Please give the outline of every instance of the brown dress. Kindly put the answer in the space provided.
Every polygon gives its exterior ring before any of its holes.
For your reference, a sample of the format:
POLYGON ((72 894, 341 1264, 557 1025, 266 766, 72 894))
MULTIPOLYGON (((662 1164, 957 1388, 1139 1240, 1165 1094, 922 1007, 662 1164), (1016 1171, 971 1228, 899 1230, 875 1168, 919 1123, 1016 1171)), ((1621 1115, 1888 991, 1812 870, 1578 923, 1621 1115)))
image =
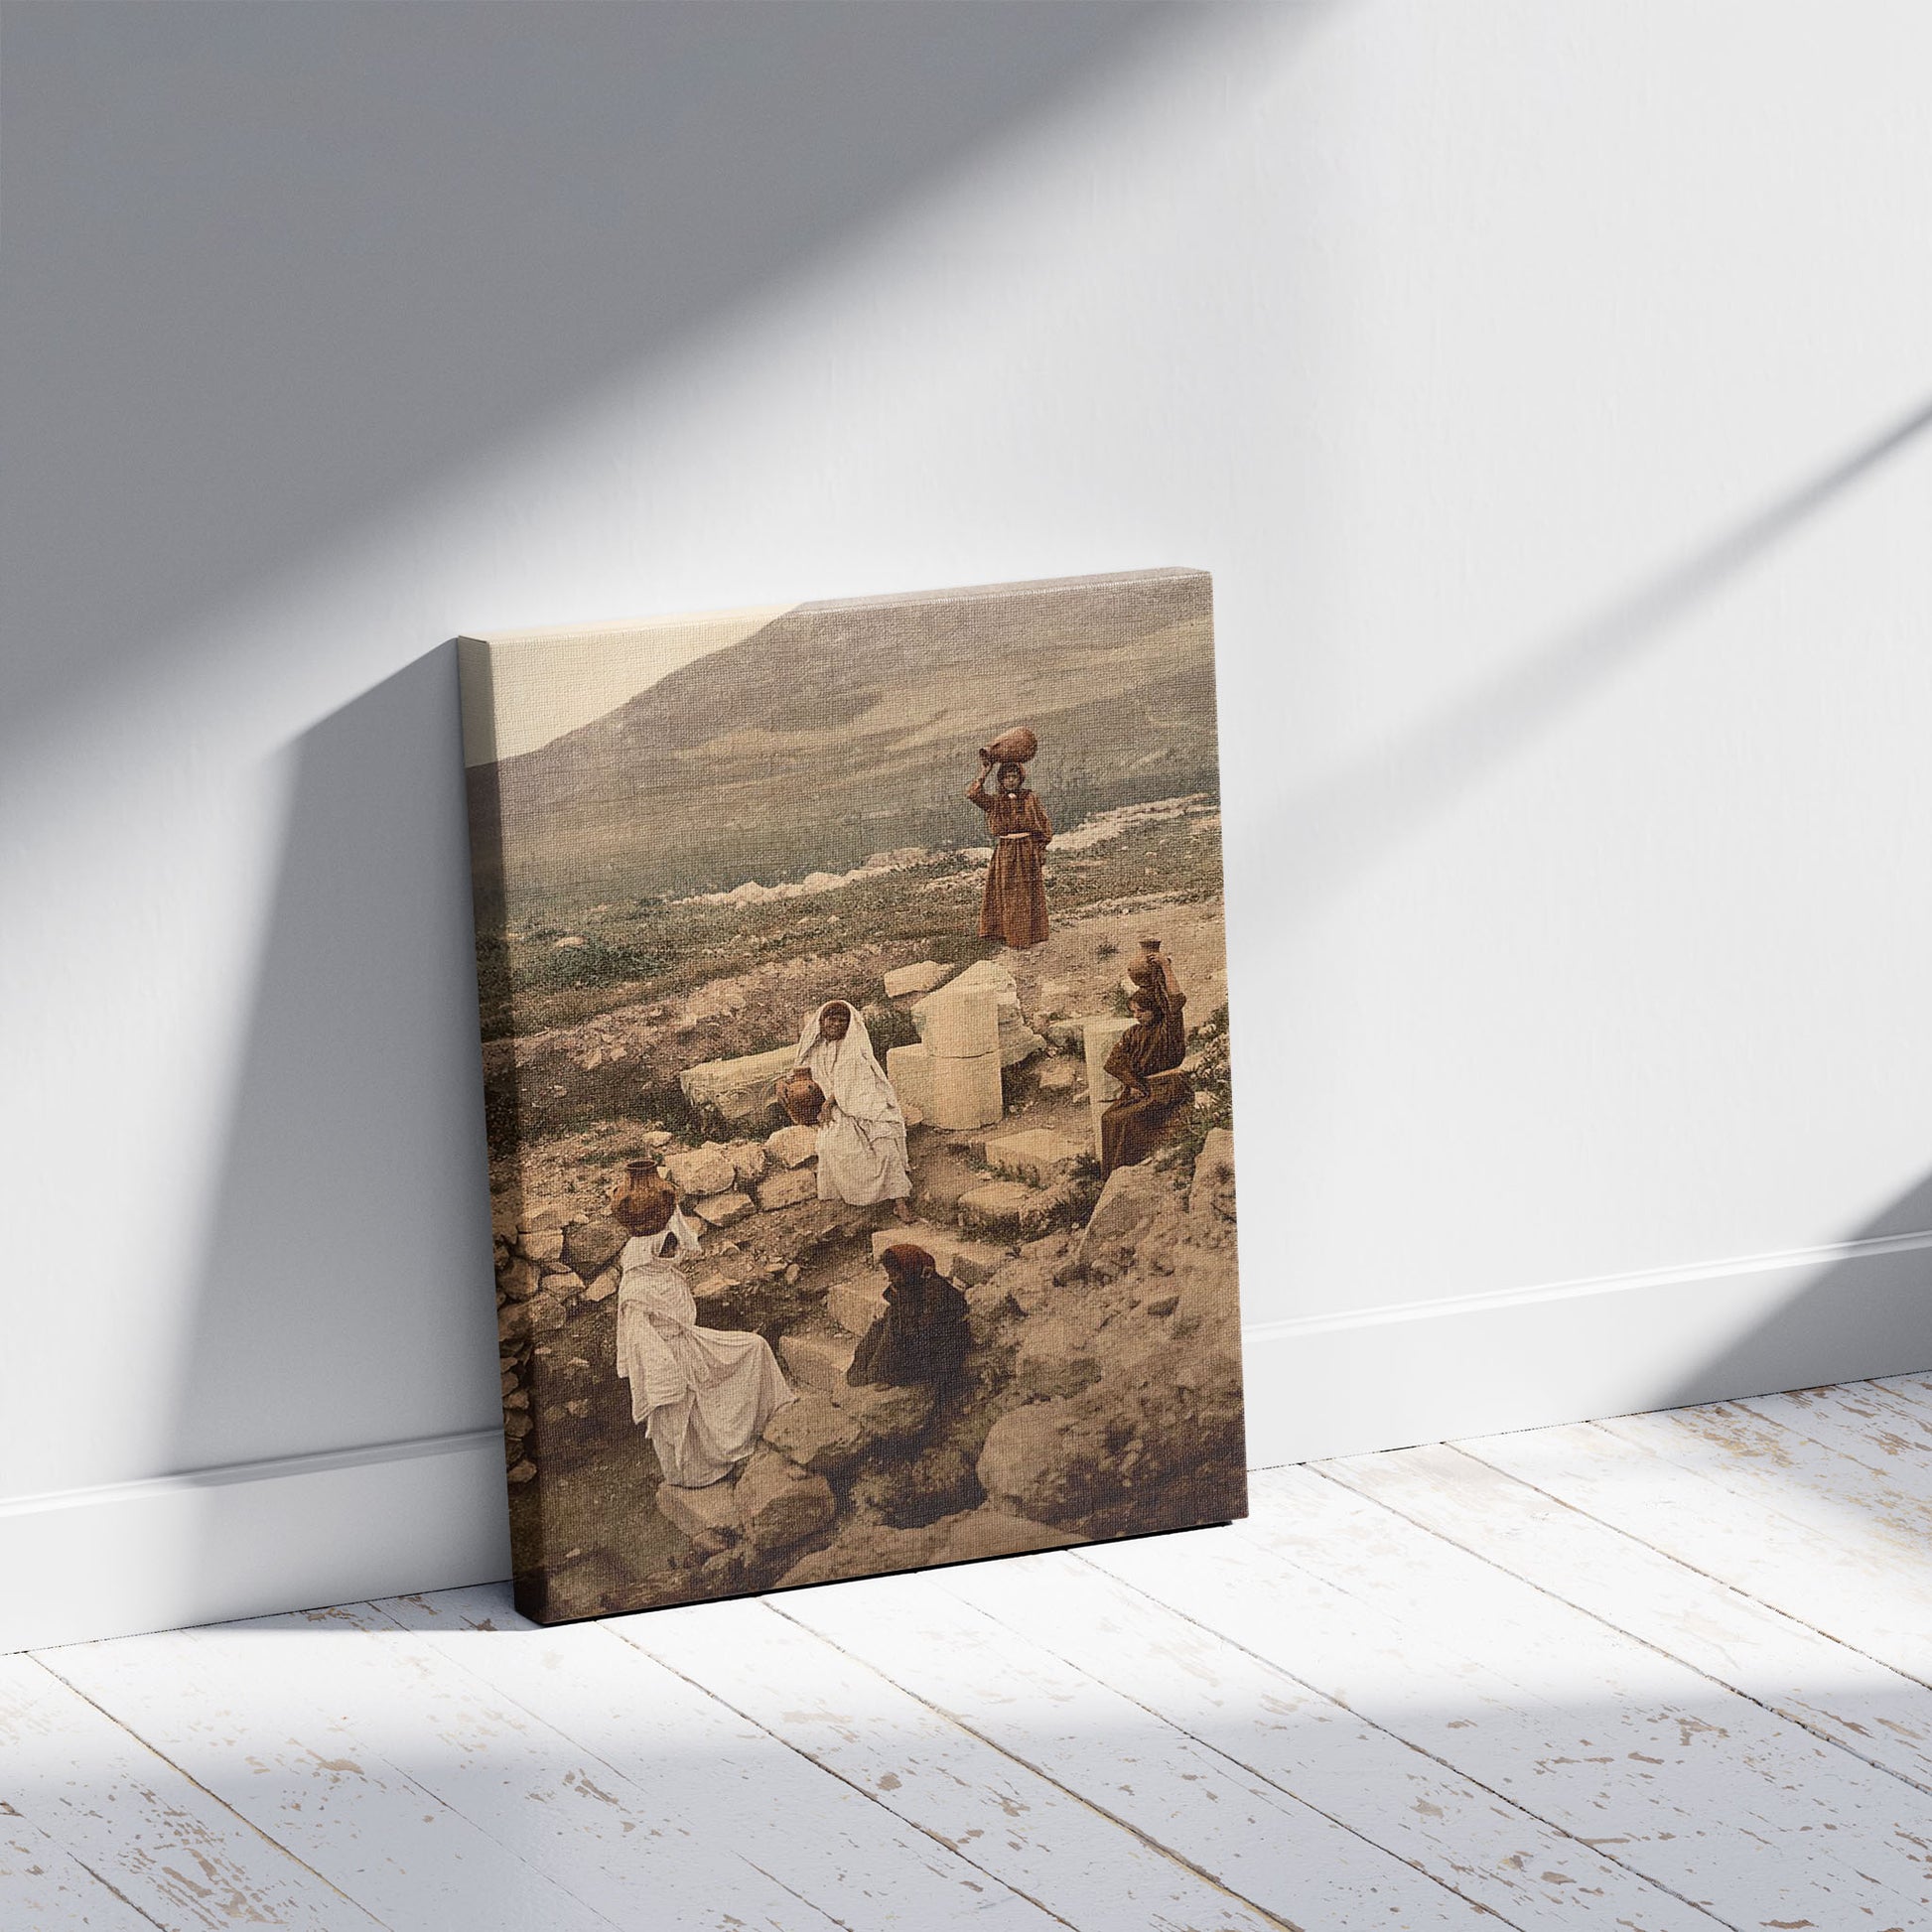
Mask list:
POLYGON ((1124 1090, 1101 1114, 1101 1166, 1103 1174, 1110 1174, 1119 1167, 1137 1165, 1160 1145, 1173 1114, 1190 1098, 1190 1081, 1165 1056, 1170 1044, 1163 1015, 1157 1014, 1134 1024, 1119 1039, 1105 1063, 1105 1070, 1121 1082, 1124 1090))
POLYGON ((979 930, 982 937, 999 938, 1011 947, 1026 948, 1043 941, 1049 936, 1041 853, 1052 836, 1052 827, 1036 795, 1030 787, 1012 796, 988 790, 983 772, 965 795, 986 814, 994 848, 985 885, 979 930))

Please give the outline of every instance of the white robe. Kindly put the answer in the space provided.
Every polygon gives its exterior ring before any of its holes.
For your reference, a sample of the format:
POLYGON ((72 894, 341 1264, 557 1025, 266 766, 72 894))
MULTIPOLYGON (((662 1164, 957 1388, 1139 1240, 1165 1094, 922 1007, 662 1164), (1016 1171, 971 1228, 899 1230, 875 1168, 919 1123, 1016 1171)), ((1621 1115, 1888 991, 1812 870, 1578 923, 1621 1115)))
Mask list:
POLYGON ((794 1065, 806 1067, 826 1097, 816 1139, 818 1197, 858 1205, 904 1198, 911 1193, 903 1114, 893 1086, 876 1058, 864 1021, 854 1008, 846 1035, 839 1041, 826 1040, 819 1032, 823 1006, 805 1022, 794 1065))
POLYGON ((757 1333, 710 1329, 696 1324, 696 1305, 675 1257, 698 1251, 699 1231, 678 1211, 661 1234, 630 1238, 621 1254, 617 1325, 617 1368, 630 1386, 633 1421, 644 1424, 666 1481, 681 1487, 704 1487, 721 1479, 751 1454, 772 1413, 794 1399, 768 1344, 757 1333))

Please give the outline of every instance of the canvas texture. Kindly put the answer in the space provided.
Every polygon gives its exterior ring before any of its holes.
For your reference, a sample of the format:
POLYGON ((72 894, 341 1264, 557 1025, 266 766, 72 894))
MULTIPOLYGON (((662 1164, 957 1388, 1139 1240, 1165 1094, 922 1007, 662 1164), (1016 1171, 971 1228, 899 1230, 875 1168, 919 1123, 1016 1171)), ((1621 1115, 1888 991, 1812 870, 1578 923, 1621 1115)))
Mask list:
POLYGON ((1170 569, 460 639, 507 1476, 518 1609, 552 1622, 1226 1521, 1246 1512, 1210 581, 1203 571, 1170 569))

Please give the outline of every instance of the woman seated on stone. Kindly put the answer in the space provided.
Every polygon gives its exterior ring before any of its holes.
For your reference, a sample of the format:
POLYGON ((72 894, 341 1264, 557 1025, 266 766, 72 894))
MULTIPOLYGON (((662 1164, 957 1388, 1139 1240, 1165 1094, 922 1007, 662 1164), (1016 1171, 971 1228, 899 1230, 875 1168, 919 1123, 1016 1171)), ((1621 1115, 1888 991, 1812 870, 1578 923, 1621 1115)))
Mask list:
POLYGON ((621 1253, 617 1321, 617 1373, 629 1382, 633 1422, 644 1425, 666 1482, 679 1487, 705 1487, 720 1480, 751 1455, 769 1417, 794 1398, 768 1344, 757 1333, 719 1330, 697 1325, 695 1303, 678 1261, 699 1251, 699 1231, 680 1210, 669 1182, 654 1191, 635 1188, 613 1204, 613 1213, 631 1235, 621 1253))
POLYGON ((1129 1006, 1135 1022, 1116 1043, 1105 1063, 1105 1070, 1121 1083, 1122 1092, 1101 1114, 1101 1168, 1104 1176, 1119 1167, 1140 1164, 1161 1143, 1173 1113, 1189 1098, 1190 1083, 1168 1056, 1173 1048, 1157 996, 1138 985, 1129 1006))
POLYGON ((818 1197, 860 1206, 889 1202, 900 1221, 911 1221, 905 1122, 897 1094, 875 1055, 863 1018, 843 1001, 825 1003, 804 1023, 792 1071, 807 1070, 825 1098, 816 1131, 818 1197))
POLYGON ((938 1274, 933 1256, 918 1246, 902 1243, 886 1248, 880 1260, 889 1280, 883 1296, 888 1306, 861 1340, 845 1378, 852 1385, 948 1384, 958 1373, 970 1341, 965 1298, 955 1286, 938 1274))

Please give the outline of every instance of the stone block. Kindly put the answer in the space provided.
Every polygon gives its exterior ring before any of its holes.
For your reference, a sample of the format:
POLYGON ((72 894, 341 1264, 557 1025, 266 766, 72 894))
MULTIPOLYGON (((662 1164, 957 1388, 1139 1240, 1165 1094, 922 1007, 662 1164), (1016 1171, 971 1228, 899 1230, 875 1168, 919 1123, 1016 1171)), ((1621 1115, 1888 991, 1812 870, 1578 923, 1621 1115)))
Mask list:
POLYGON ((923 1036, 941 1053, 950 1049, 932 1040, 928 1028, 941 1002, 987 993, 995 1002, 997 1044, 1003 1066, 1015 1065, 1043 1049, 1046 1042, 1029 1026, 1020 1005, 1016 981, 1010 970, 994 961, 980 961, 966 969, 940 991, 919 1002, 913 1009, 914 1022, 923 1036))
POLYGON ((833 1335, 794 1333, 779 1337, 779 1354, 786 1373, 799 1387, 824 1393, 844 1390, 845 1376, 856 1349, 856 1339, 846 1334, 833 1335))
POLYGON ((1105 1109, 1122 1092, 1121 1083, 1105 1071, 1105 1062, 1117 1042, 1133 1024, 1130 1020, 1109 1016, 1093 1016, 1082 1019, 1083 1046, 1088 1086, 1094 1153, 1097 1159, 1100 1153, 1100 1118, 1105 1109))
POLYGON ((999 1180, 984 1183, 961 1196, 957 1205, 962 1225, 970 1229, 1008 1234, 1032 1231, 1046 1204, 1038 1190, 1017 1181, 999 1180))
POLYGON ((1072 1058, 1064 1055, 1056 1055, 1039 1068, 1036 1077, 1039 1090, 1046 1093, 1069 1093, 1079 1084, 1080 1070, 1072 1058))
POLYGON ((767 1447, 756 1449, 737 1480, 734 1497, 741 1533, 755 1549, 764 1552, 788 1549, 832 1523, 837 1505, 827 1480, 767 1447))
POLYGON ((933 1090, 932 1055, 924 1044, 909 1044, 888 1048, 886 1072, 903 1107, 930 1116, 933 1090))
POLYGON ((679 1532, 706 1551, 718 1551, 739 1540, 742 1532, 730 1478, 703 1488, 685 1488, 661 1481, 656 1496, 657 1509, 679 1532))
POLYGON ((714 1227, 730 1226, 745 1218, 755 1211, 755 1204, 751 1196, 737 1189, 699 1199, 693 1206, 698 1217, 714 1227))
POLYGON ((889 998, 897 998, 929 993, 944 984, 951 976, 954 969, 947 965, 932 961, 924 961, 889 971, 884 975, 884 989, 889 998))
POLYGON ((793 1124, 776 1130, 763 1142, 764 1152, 771 1163, 786 1169, 797 1169, 816 1157, 816 1130, 808 1126, 793 1124))
POLYGON ((679 1073, 679 1084, 688 1102, 703 1115, 728 1127, 743 1129, 782 1124, 784 1116, 775 1096, 775 1082, 791 1069, 796 1045, 787 1044, 754 1055, 701 1063, 679 1073))
POLYGON ((971 1058, 935 1057, 932 1062, 932 1103, 922 1110, 933 1126, 950 1129, 969 1129, 990 1125, 1004 1118, 1004 1093, 998 1052, 987 1052, 971 1058))
POLYGON ((993 989, 956 982, 921 1000, 912 1012, 922 1042, 935 1058, 971 1058, 999 1052, 999 1008, 993 989))
POLYGON ((666 1155, 662 1164, 665 1173, 681 1196, 700 1196, 727 1193, 738 1185, 737 1172, 726 1149, 715 1143, 708 1143, 699 1148, 676 1150, 666 1155))
POLYGON ((756 1192, 759 1209, 768 1212, 818 1198, 818 1176, 815 1169, 800 1168, 775 1173, 760 1182, 756 1192))
POLYGON ((826 1298, 826 1310, 842 1327, 855 1336, 864 1336, 875 1320, 886 1312, 883 1277, 862 1277, 832 1286, 826 1298))
POLYGON ((1025 1181, 1034 1186, 1043 1188, 1056 1185, 1087 1151, 1079 1141, 1049 1130, 1037 1129, 987 1140, 984 1150, 989 1166, 1000 1174, 1025 1181))

